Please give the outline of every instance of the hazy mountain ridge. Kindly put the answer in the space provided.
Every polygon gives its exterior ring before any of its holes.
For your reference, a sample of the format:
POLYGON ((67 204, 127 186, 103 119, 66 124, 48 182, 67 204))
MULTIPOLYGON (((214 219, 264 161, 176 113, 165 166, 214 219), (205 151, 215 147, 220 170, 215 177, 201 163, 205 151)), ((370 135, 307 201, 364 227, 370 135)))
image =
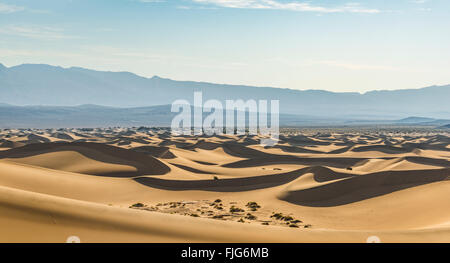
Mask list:
MULTIPOLYGON (((128 108, 117 108, 94 105, 66 106, 22 106, 0 105, 0 128, 91 128, 114 127, 137 127, 141 126, 152 127, 170 127, 172 119, 179 113, 171 113, 171 105, 128 108)), ((344 118, 316 116, 286 114, 282 113, 279 117, 280 125, 296 127, 303 126, 335 126, 382 125, 409 126, 431 126, 435 127, 441 125, 450 124, 450 120, 442 120, 419 117, 411 117, 400 120, 368 120, 344 118)), ((204 112, 204 117, 209 114, 204 112)))
MULTIPOLYGON (((93 105, 67 106, 4 106, 0 105, 0 128, 87 128, 118 127, 116 126, 129 127, 148 126, 155 127, 170 127, 172 119, 179 113, 171 113, 171 105, 165 105, 144 107, 124 108, 118 108, 93 105)), ((349 120, 311 116, 285 114, 280 114, 280 124, 284 126, 325 125, 341 124, 349 120)), ((209 114, 204 112, 204 117, 209 114)))
POLYGON ((447 101, 450 96, 450 85, 444 86, 435 86, 419 89, 384 91, 373 91, 362 94, 353 92, 340 93, 320 90, 297 90, 263 87, 217 84, 189 81, 176 81, 159 77, 147 78, 127 72, 107 72, 91 70, 77 67, 65 68, 41 64, 25 64, 8 68, 0 66, 0 88, 2 92, 1 102, 16 105, 72 106, 84 104, 103 105, 114 107, 141 107, 170 104, 177 99, 186 99, 192 102, 194 91, 203 91, 204 100, 211 99, 242 99, 246 100, 251 99, 276 99, 280 100, 280 111, 284 113, 300 115, 358 119, 399 119, 411 116, 422 116, 436 118, 450 119, 450 105, 447 101))
POLYGON ((409 118, 402 119, 395 122, 396 124, 403 125, 424 125, 435 126, 439 125, 448 124, 450 123, 450 120, 448 119, 438 119, 422 117, 407 117, 409 118))

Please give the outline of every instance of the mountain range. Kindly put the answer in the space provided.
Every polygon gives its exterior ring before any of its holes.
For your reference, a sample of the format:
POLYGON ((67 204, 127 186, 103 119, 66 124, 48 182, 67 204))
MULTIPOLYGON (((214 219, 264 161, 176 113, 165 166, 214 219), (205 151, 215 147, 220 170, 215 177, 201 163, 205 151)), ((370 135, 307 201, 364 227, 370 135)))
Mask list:
POLYGON ((30 122, 32 115, 38 125, 46 118, 53 123, 58 118, 64 120, 69 117, 78 118, 82 122, 90 118, 94 121, 108 115, 111 123, 121 123, 121 118, 128 124, 135 119, 139 123, 140 114, 152 114, 152 118, 167 122, 169 105, 177 99, 183 99, 193 102, 194 91, 203 91, 203 101, 210 99, 217 99, 221 101, 242 99, 267 100, 280 100, 281 119, 294 123, 330 121, 373 121, 398 120, 412 116, 425 116, 420 119, 403 120, 404 124, 426 122, 440 119, 445 120, 450 119, 450 85, 442 86, 434 86, 417 89, 371 91, 362 94, 354 92, 333 92, 321 90, 298 90, 264 87, 218 84, 189 81, 178 81, 159 77, 145 78, 129 72, 110 72, 98 71, 76 67, 66 68, 42 64, 25 64, 8 68, 0 64, 0 121, 4 123, 13 120, 17 123, 22 117, 24 125, 30 122), (92 118, 96 113, 98 118, 92 118))

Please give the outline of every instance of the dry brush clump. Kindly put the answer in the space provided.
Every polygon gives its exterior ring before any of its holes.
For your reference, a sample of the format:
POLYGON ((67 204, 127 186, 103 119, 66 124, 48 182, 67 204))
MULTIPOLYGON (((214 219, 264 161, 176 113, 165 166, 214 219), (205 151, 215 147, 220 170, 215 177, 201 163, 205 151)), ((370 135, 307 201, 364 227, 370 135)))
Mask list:
POLYGON ((132 205, 128 208, 142 208, 146 206, 142 203, 136 203, 132 205))
POLYGON ((252 211, 258 211, 256 210, 262 207, 255 202, 249 202, 246 204, 246 208, 247 207, 252 211))
POLYGON ((232 205, 229 211, 232 213, 235 213, 244 212, 244 210, 240 208, 233 206, 232 205))
POLYGON ((250 213, 246 213, 248 214, 245 216, 245 219, 251 220, 255 220, 258 218, 250 213))

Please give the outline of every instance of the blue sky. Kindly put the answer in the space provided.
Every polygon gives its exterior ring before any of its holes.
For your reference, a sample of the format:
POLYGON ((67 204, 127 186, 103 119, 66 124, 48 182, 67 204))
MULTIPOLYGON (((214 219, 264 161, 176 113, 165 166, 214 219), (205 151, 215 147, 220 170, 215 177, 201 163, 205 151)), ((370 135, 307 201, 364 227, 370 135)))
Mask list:
POLYGON ((334 91, 366 91, 371 90, 417 88, 433 85, 450 84, 450 0, 374 0, 370 1, 346 0, 312 0, 306 1, 286 0, 34 0, 0 0, 0 62, 9 67, 24 63, 43 63, 66 67, 77 66, 101 70, 128 71, 147 77, 155 75, 180 80, 190 80, 299 89, 322 89, 334 91))

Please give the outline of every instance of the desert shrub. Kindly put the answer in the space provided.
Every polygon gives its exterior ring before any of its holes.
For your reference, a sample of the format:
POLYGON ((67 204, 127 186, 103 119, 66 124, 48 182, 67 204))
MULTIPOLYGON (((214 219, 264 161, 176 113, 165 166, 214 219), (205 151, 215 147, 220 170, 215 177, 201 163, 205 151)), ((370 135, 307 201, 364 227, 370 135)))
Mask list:
POLYGON ((180 205, 181 205, 181 202, 171 202, 169 203, 170 207, 171 208, 175 208, 180 205))
POLYGON ((258 218, 250 213, 248 213, 245 218, 246 219, 251 220, 255 220, 258 218))
POLYGON ((131 204, 130 208, 140 208, 145 207, 145 205, 141 203, 136 203, 132 205, 131 204))
POLYGON ((217 200, 209 205, 213 206, 215 209, 222 210, 223 210, 223 204, 219 202, 216 202, 217 200))
POLYGON ((259 207, 260 208, 262 207, 255 202, 248 202, 246 205, 246 207, 250 208, 252 211, 256 211, 259 207))
POLYGON ((283 219, 283 217, 282 213, 273 213, 271 216, 271 218, 274 218, 280 220, 282 217, 283 219))
POLYGON ((273 213, 271 216, 271 218, 274 218, 278 220, 281 220, 289 222, 294 220, 295 219, 291 216, 286 216, 281 213, 273 213))
POLYGON ((282 218, 284 221, 290 221, 294 220, 294 218, 290 216, 286 216, 282 218))
POLYGON ((244 210, 240 208, 233 206, 230 208, 230 212, 234 213, 239 212, 244 212, 244 210))

